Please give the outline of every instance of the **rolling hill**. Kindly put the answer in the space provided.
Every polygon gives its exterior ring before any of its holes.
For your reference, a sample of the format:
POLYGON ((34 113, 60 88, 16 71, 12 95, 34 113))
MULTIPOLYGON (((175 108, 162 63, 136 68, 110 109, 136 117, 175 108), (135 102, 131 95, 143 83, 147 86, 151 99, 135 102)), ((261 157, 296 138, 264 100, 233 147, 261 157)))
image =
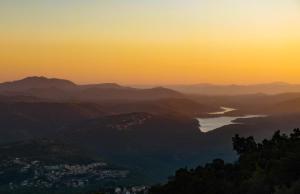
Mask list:
POLYGON ((164 98, 180 98, 185 97, 181 93, 174 91, 170 89, 159 87, 147 89, 139 89, 117 85, 118 84, 110 84, 106 83, 102 84, 80 85, 75 84, 71 81, 60 79, 51 79, 44 77, 30 77, 15 81, 10 82, 0 83, 0 95, 9 96, 30 96, 47 100, 64 101, 96 102, 105 101, 111 101, 122 100, 127 101, 148 100, 152 100, 164 98))

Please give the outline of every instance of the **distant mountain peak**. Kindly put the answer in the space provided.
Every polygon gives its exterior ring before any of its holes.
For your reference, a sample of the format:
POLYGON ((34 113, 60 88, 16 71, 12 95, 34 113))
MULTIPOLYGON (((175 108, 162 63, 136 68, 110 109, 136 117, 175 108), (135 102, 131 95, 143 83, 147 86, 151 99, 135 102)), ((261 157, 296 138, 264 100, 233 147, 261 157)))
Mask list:
POLYGON ((120 87, 122 86, 116 83, 103 83, 99 85, 105 86, 116 87, 120 87))
POLYGON ((124 87, 116 83, 101 83, 99 84, 94 84, 82 85, 82 87, 89 88, 120 88, 124 87))
POLYGON ((43 76, 28 76, 30 77, 26 77, 21 80, 44 80, 49 79, 47 77, 43 76))
POLYGON ((145 90, 149 90, 157 92, 163 92, 176 94, 181 95, 180 93, 174 90, 164 87, 158 86, 160 87, 149 88, 151 89, 147 89, 145 90))
MULTIPOLYGON (((27 77, 23 79, 16 81, 13 82, 32 82, 30 81, 35 82, 49 82, 47 83, 53 82, 57 82, 66 83, 70 84, 75 85, 73 82, 68 80, 55 78, 49 78, 42 76, 30 76, 32 77, 27 77)), ((11 83, 13 83, 12 81, 11 83)))
POLYGON ((96 84, 78 85, 70 81, 62 79, 53 78, 49 78, 42 76, 34 76, 30 77, 27 77, 23 79, 15 81, 0 83, 0 94, 5 95, 12 95, 31 96, 43 99, 53 99, 57 100, 59 99, 80 101, 97 102, 105 100, 151 100, 156 99, 178 97, 182 97, 182 94, 176 91, 167 88, 159 87, 147 89, 142 89, 134 88, 127 86, 123 86, 116 83, 104 83, 96 84))
POLYGON ((21 91, 36 88, 49 88, 53 87, 60 88, 72 88, 76 86, 76 84, 68 80, 59 79, 55 78, 49 78, 41 76, 30 76, 32 77, 27 77, 20 80, 13 81, 1 83, 0 85, 0 89, 5 90, 14 90, 21 91))

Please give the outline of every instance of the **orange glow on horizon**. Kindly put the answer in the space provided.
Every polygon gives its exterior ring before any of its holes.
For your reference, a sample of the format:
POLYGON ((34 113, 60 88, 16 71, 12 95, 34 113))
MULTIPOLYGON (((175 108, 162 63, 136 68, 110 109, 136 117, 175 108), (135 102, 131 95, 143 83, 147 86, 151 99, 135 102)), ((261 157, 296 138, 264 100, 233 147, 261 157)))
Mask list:
MULTIPOLYGON (((150 84, 154 85, 173 84, 192 84, 205 82, 223 84, 245 84, 281 81, 293 83, 300 83, 300 9, 296 1, 290 0, 281 4, 276 1, 264 0, 266 5, 257 1, 233 5, 226 0, 222 0, 220 4, 212 3, 206 0, 200 6, 197 1, 189 0, 184 6, 180 3, 175 3, 164 4, 160 7, 154 3, 145 8, 144 2, 140 3, 135 2, 135 6, 127 4, 117 5, 112 3, 102 4, 96 1, 89 0, 92 5, 72 5, 75 11, 69 8, 62 9, 50 8, 43 4, 32 6, 27 6, 22 16, 17 13, 4 12, 0 16, 12 16, 0 19, 4 23, 0 30, 0 81, 6 81, 34 75, 39 75, 69 79, 79 83, 112 82, 123 84, 150 84), (108 10, 118 9, 122 10, 123 7, 130 10, 112 13, 108 10)), ((19 10, 22 6, 6 4, 7 8, 19 10)))

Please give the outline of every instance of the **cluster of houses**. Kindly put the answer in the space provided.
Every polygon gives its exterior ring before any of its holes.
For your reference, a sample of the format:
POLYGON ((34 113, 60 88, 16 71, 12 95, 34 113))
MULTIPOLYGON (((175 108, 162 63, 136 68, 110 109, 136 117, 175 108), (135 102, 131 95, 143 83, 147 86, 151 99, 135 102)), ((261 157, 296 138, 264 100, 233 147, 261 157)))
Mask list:
POLYGON ((114 169, 109 168, 107 164, 103 162, 97 162, 86 164, 69 164, 47 165, 43 164, 43 162, 35 160, 36 161, 29 161, 25 159, 19 158, 14 158, 14 159, 1 162, 0 167, 0 174, 4 174, 7 173, 6 176, 11 177, 11 181, 9 184, 9 189, 16 189, 22 187, 50 188, 68 187, 69 188, 79 188, 84 187, 89 184, 106 179, 119 179, 126 178, 130 172, 126 170, 122 170, 114 169), (18 173, 19 177, 23 177, 22 180, 14 180, 14 174, 18 173), (5 171, 9 169, 8 173, 5 171), (11 173, 11 176, 8 174, 11 173))
POLYGON ((128 130, 129 129, 135 126, 138 126, 143 124, 148 120, 152 118, 152 116, 147 114, 139 114, 141 115, 135 114, 131 114, 133 115, 128 116, 125 118, 120 119, 118 123, 116 124, 108 124, 107 127, 110 128, 116 129, 120 131, 128 130))
POLYGON ((115 188, 115 194, 148 194, 148 189, 150 189, 146 186, 132 186, 134 187, 127 188, 123 188, 119 187, 115 188))

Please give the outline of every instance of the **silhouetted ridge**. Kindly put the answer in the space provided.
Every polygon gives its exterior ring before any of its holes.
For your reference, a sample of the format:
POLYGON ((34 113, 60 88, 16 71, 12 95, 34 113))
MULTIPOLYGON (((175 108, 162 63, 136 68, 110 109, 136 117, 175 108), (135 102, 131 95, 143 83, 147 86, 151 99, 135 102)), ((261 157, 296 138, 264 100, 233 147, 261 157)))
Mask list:
POLYGON ((122 88, 122 86, 116 83, 101 83, 99 84, 93 84, 83 85, 80 87, 85 88, 115 88, 119 89, 117 88, 122 88))
POLYGON ((0 94, 5 96, 30 96, 47 100, 64 101, 96 102, 103 101, 138 100, 151 100, 155 99, 180 97, 184 96, 180 93, 169 89, 160 87, 156 88, 148 89, 141 89, 124 86, 119 85, 115 83, 89 84, 85 85, 78 85, 70 81, 62 79, 51 78, 41 77, 28 77, 21 80, 14 81, 10 82, 0 83, 0 94))
POLYGON ((70 81, 61 79, 53 78, 39 77, 35 76, 33 77, 28 77, 20 80, 9 82, 1 83, 0 86, 0 90, 17 91, 22 91, 30 89, 48 88, 52 88, 52 87, 65 89, 77 87, 75 86, 77 85, 70 81))
POLYGON ((168 88, 185 93, 199 94, 204 95, 238 95, 255 94, 259 93, 270 94, 275 94, 293 92, 300 92, 300 84, 291 84, 283 82, 274 82, 270 83, 259 84, 247 85, 236 85, 238 84, 224 85, 209 84, 205 83, 203 84, 183 85, 172 85, 168 86, 168 88))

